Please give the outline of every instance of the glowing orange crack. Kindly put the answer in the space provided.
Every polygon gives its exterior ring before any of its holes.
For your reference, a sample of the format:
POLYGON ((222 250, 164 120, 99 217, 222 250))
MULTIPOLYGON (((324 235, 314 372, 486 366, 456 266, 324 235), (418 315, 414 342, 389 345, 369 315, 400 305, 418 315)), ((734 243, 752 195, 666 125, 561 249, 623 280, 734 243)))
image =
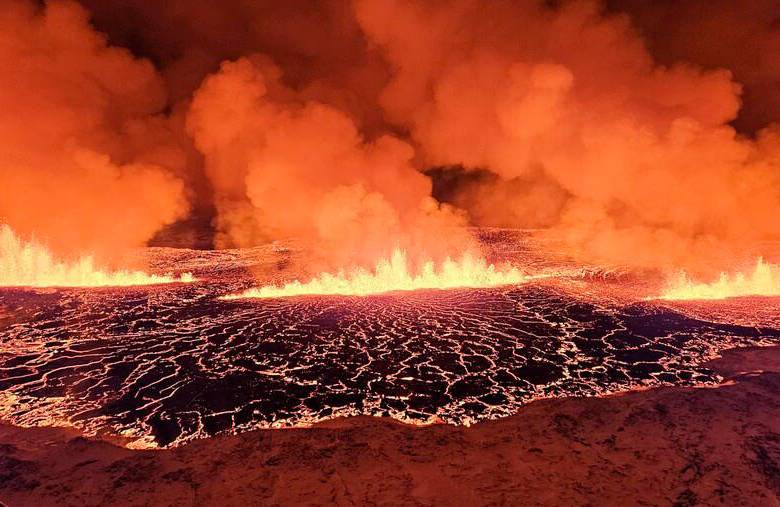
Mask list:
POLYGON ((22 242, 7 225, 0 225, 0 287, 101 287, 147 285, 181 282, 192 282, 194 279, 191 273, 185 273, 179 276, 149 274, 139 271, 107 271, 97 267, 92 257, 86 256, 72 262, 57 261, 45 247, 33 242, 22 242))
POLYGON ((222 299, 260 298, 277 298, 306 295, 343 295, 362 296, 397 291, 408 291, 424 289, 439 289, 493 287, 521 283, 535 277, 524 274, 515 267, 509 265, 497 267, 483 259, 466 253, 460 260, 446 260, 437 267, 432 261, 425 262, 417 274, 412 273, 405 251, 395 250, 390 258, 379 261, 373 270, 356 268, 347 273, 341 271, 336 274, 322 273, 305 284, 297 280, 281 286, 272 285, 249 289, 241 293, 224 296, 222 299))

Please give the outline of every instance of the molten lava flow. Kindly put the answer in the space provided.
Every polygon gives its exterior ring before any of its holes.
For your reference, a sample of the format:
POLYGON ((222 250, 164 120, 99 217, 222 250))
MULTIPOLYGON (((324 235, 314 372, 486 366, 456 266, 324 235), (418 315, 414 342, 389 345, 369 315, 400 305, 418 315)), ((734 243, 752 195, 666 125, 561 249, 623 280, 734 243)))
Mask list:
POLYGON ((390 259, 385 259, 378 262, 373 271, 357 268, 348 273, 342 271, 336 274, 323 273, 305 284, 297 280, 281 286, 266 286, 259 288, 253 288, 239 294, 225 296, 223 299, 256 298, 276 298, 305 295, 356 295, 360 296, 397 291, 406 291, 424 289, 435 289, 493 287, 520 283, 531 278, 512 266, 496 267, 485 260, 466 253, 459 261, 447 260, 437 267, 430 261, 425 263, 417 275, 412 272, 405 251, 395 250, 390 259))
POLYGON ((780 265, 770 264, 759 258, 752 272, 747 274, 739 273, 732 275, 721 273, 719 279, 712 283, 695 283, 685 273, 681 273, 676 281, 672 283, 660 299, 673 300, 691 300, 722 299, 743 296, 775 296, 780 295, 780 265))
POLYGON ((26 243, 21 241, 7 225, 0 225, 0 287, 90 287, 146 285, 179 282, 190 282, 194 280, 190 273, 184 273, 180 277, 152 275, 137 271, 104 271, 96 267, 92 257, 87 256, 70 263, 55 260, 46 248, 33 242, 26 243))

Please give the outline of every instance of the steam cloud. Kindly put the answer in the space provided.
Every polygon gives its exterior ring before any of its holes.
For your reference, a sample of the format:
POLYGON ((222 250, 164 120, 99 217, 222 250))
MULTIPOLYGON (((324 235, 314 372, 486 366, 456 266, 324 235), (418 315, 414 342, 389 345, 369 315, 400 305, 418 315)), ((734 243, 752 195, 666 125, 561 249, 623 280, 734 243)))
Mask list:
POLYGON ((365 263, 388 255, 396 248, 405 248, 426 258, 441 258, 468 245, 468 236, 462 231, 459 214, 431 199, 431 182, 410 164, 415 152, 410 145, 394 137, 385 135, 368 142, 361 136, 352 120, 338 109, 320 102, 303 100, 279 82, 281 72, 263 58, 244 58, 221 65, 221 70, 207 79, 195 94, 186 124, 199 150, 205 154, 206 170, 214 186, 221 243, 246 246, 277 237, 300 237, 311 239, 329 252, 331 261, 365 263))
POLYGON ((40 9, 29 3, 15 0, 6 2, 0 14, 0 158, 0 219, 24 236, 34 236, 60 253, 73 254, 89 252, 109 260, 118 249, 143 244, 159 227, 185 214, 187 207, 182 184, 173 171, 185 171, 182 156, 173 139, 166 117, 155 115, 165 107, 164 85, 150 63, 133 57, 127 50, 111 47, 89 26, 87 13, 74 2, 53 2, 40 9))
POLYGON ((490 0, 370 0, 305 2, 173 0, 167 2, 82 0, 83 8, 72 2, 50 1, 42 9, 22 0, 14 0, 0 16, 0 101, 5 113, 0 120, 0 217, 24 235, 34 235, 65 251, 105 252, 145 242, 163 225, 183 216, 189 206, 214 208, 217 246, 247 246, 282 237, 302 237, 321 247, 330 264, 370 264, 396 247, 407 248, 411 256, 439 258, 473 248, 465 223, 540 228, 580 258, 654 268, 720 269, 719 261, 761 253, 760 242, 780 238, 780 128, 772 124, 780 113, 780 48, 776 1, 756 0, 742 10, 729 1, 686 0, 681 2, 490 0), (431 174, 438 186, 445 181, 451 206, 433 200, 431 174))
POLYGON ((776 237, 780 229, 772 210, 778 210, 778 132, 770 128, 759 133, 757 142, 739 136, 728 123, 738 115, 740 88, 728 70, 705 70, 683 63, 668 67, 656 65, 626 16, 604 16, 595 2, 570 2, 552 10, 537 2, 405 2, 390 0, 360 0, 356 4, 358 18, 370 39, 382 49, 394 68, 394 76, 379 99, 391 119, 407 127, 429 165, 458 165, 490 169, 506 180, 526 180, 525 189, 517 195, 503 195, 497 203, 483 196, 465 198, 479 201, 482 213, 503 215, 508 209, 522 226, 547 226, 576 253, 597 259, 648 266, 691 266, 741 242, 776 237))

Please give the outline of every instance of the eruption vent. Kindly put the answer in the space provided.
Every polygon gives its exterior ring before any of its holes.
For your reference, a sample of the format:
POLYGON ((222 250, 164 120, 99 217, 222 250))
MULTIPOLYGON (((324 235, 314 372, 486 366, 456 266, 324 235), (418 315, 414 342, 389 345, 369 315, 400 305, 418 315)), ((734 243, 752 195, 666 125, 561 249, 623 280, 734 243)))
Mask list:
POLYGON ((353 295, 362 296, 397 291, 407 291, 425 289, 439 289, 492 287, 522 283, 531 277, 520 272, 517 268, 510 266, 497 267, 483 259, 466 253, 458 262, 447 258, 438 267, 431 261, 425 262, 419 272, 415 273, 407 259, 406 253, 401 250, 395 250, 390 258, 379 261, 373 271, 357 268, 347 273, 341 271, 336 274, 322 273, 305 284, 297 280, 281 286, 268 286, 250 289, 240 294, 227 296, 223 299, 258 298, 276 298, 306 295, 353 295))
POLYGON ((0 230, 0 287, 96 287, 146 285, 194 281, 191 273, 183 273, 180 277, 152 275, 137 271, 105 271, 96 267, 92 257, 86 256, 72 262, 57 261, 44 246, 33 242, 26 243, 19 239, 7 225, 1 225, 0 230))
POLYGON ((764 262, 763 259, 759 258, 752 272, 746 274, 740 272, 733 275, 721 273, 717 281, 710 283, 695 283, 686 273, 682 272, 677 279, 670 286, 660 299, 673 300, 706 300, 745 296, 780 296, 780 266, 764 262))

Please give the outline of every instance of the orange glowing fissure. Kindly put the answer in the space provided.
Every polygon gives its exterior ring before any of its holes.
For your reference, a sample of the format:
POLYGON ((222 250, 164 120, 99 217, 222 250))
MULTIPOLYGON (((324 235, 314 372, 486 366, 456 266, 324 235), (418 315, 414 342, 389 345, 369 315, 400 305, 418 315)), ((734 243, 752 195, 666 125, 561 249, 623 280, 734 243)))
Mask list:
POLYGON ((496 266, 488 263, 485 259, 467 253, 458 260, 447 259, 438 265, 431 261, 425 262, 417 272, 412 269, 404 251, 396 249, 389 259, 380 260, 372 270, 356 268, 348 272, 341 271, 335 274, 322 273, 306 283, 296 280, 281 286, 271 285, 249 289, 241 293, 224 296, 222 299, 262 298, 278 298, 309 295, 329 295, 362 296, 399 291, 408 291, 428 289, 479 288, 519 284, 531 279, 544 277, 544 275, 528 275, 511 265, 496 266))
POLYGON ((721 273, 717 281, 709 283, 696 283, 685 273, 680 273, 676 279, 672 280, 665 291, 658 299, 673 300, 708 300, 750 296, 780 296, 780 265, 768 263, 759 257, 752 271, 745 273, 740 272, 733 274, 721 273))
POLYGON ((191 273, 185 273, 177 277, 170 275, 157 275, 136 271, 119 270, 115 271, 105 270, 96 266, 93 257, 85 256, 71 262, 58 260, 43 246, 34 242, 24 242, 6 225, 0 225, 0 287, 114 287, 159 284, 194 281, 191 273))

